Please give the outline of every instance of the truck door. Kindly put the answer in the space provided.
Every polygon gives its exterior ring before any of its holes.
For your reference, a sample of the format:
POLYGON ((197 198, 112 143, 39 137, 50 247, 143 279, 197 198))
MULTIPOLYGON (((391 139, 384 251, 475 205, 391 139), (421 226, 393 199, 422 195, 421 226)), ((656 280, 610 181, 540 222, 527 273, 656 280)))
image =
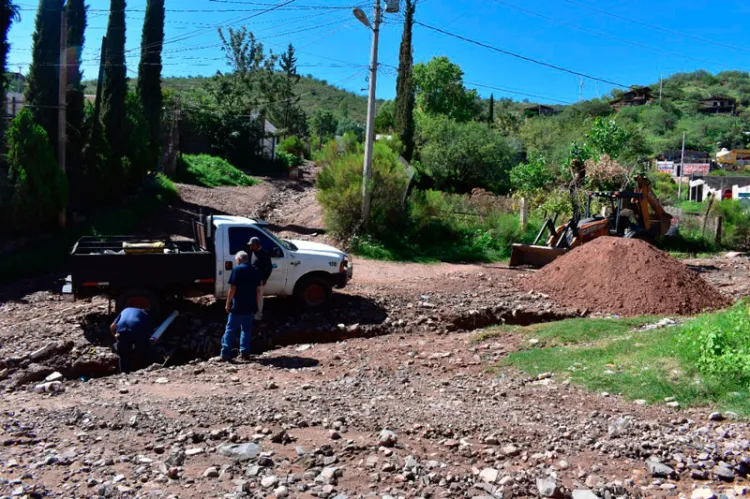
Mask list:
MULTIPOLYGON (((263 231, 253 227, 243 226, 245 227, 230 227, 226 233, 226 239, 224 259, 234 265, 234 259, 237 252, 242 251, 248 251, 248 242, 253 237, 258 237, 264 250, 271 256, 273 270, 264 290, 264 295, 283 295, 287 278, 287 257, 285 251, 263 231)), ((229 289, 228 281, 232 271, 224 273, 223 279, 225 290, 225 297, 229 289)))

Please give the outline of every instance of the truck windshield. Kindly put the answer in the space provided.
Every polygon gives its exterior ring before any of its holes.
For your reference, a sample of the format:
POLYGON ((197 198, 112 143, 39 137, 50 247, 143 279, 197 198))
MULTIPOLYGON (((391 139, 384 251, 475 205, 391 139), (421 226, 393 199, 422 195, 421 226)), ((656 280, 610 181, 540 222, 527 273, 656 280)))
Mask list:
POLYGON ((290 242, 285 240, 279 239, 276 235, 269 231, 265 229, 265 233, 275 242, 279 245, 288 250, 292 251, 296 251, 298 248, 290 242))

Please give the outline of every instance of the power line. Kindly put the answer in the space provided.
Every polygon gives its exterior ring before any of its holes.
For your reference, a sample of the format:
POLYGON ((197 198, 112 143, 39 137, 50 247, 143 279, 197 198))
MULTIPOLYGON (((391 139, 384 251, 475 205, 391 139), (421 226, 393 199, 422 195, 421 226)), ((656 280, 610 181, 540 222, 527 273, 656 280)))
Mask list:
POLYGON ((568 105, 573 104, 569 102, 536 94, 522 92, 511 89, 500 87, 476 83, 469 82, 465 82, 466 86, 467 85, 495 90, 512 94, 528 97, 543 99, 547 101, 557 102, 556 103, 568 105))
POLYGON ((615 81, 593 76, 580 72, 535 59, 502 49, 495 47, 491 45, 468 38, 415 20, 414 24, 419 25, 426 28, 457 39, 483 47, 496 52, 516 58, 539 65, 592 80, 601 82, 627 89, 629 86, 615 81))
POLYGON ((573 5, 611 17, 643 26, 670 34, 722 47, 747 53, 750 53, 750 50, 704 38, 678 31, 672 30, 648 23, 609 12, 605 10, 594 7, 571 0, 563 0, 566 2, 573 5))

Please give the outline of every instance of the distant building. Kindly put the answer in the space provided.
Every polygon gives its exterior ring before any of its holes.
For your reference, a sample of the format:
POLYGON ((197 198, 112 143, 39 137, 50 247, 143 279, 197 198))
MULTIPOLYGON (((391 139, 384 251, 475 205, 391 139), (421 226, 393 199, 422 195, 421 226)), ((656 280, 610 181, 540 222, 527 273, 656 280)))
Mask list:
POLYGON ((538 104, 539 105, 530 106, 523 109, 523 115, 527 117, 544 116, 551 116, 557 113, 555 109, 549 106, 538 104))
POLYGON ((750 195, 750 177, 745 176, 735 177, 720 177, 704 176, 690 181, 689 186, 689 199, 700 202, 707 200, 710 196, 719 201, 725 197, 731 190, 731 199, 747 199, 750 195))
POLYGON ((725 96, 721 96, 717 95, 701 100, 699 104, 699 111, 704 113, 717 114, 734 114, 736 111, 737 104, 735 99, 725 96))
POLYGON ((609 102, 610 106, 616 111, 624 107, 641 106, 654 101, 656 99, 652 94, 650 87, 632 87, 630 91, 624 93, 618 98, 609 102))

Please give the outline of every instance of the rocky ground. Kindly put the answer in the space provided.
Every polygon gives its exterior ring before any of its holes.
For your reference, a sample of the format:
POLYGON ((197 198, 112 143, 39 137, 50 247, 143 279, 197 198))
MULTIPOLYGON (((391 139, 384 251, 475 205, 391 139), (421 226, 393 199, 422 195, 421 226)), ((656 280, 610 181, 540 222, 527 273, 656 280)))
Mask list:
MULTIPOLYGON (((204 360, 216 353, 225 315, 210 298, 174 304, 181 314, 158 347, 165 363, 128 376, 116 374, 116 359, 107 345, 108 303, 102 299, 72 303, 62 302, 53 289, 57 275, 0 288, 0 414, 0 496, 25 497, 571 497, 732 497, 746 494, 750 469, 750 429, 733 415, 701 410, 643 406, 605 394, 592 394, 543 375, 534 380, 516 371, 497 367, 507 353, 518 348, 522 339, 511 334, 476 343, 474 329, 503 322, 522 324, 580 315, 580 310, 560 309, 546 296, 519 292, 513 282, 522 273, 499 265, 400 264, 356 260, 353 285, 337 295, 333 309, 321 314, 294 313, 290 301, 271 299, 254 347, 263 353, 251 361, 233 365, 204 360)), ((326 240, 311 183, 269 182, 243 190, 212 191, 180 186, 186 202, 172 210, 173 221, 202 209, 265 217, 285 236, 326 240)), ((748 259, 741 257, 689 262, 710 281, 735 297, 748 296, 748 259)), ((152 230, 170 226, 167 216, 152 223, 152 230)))

